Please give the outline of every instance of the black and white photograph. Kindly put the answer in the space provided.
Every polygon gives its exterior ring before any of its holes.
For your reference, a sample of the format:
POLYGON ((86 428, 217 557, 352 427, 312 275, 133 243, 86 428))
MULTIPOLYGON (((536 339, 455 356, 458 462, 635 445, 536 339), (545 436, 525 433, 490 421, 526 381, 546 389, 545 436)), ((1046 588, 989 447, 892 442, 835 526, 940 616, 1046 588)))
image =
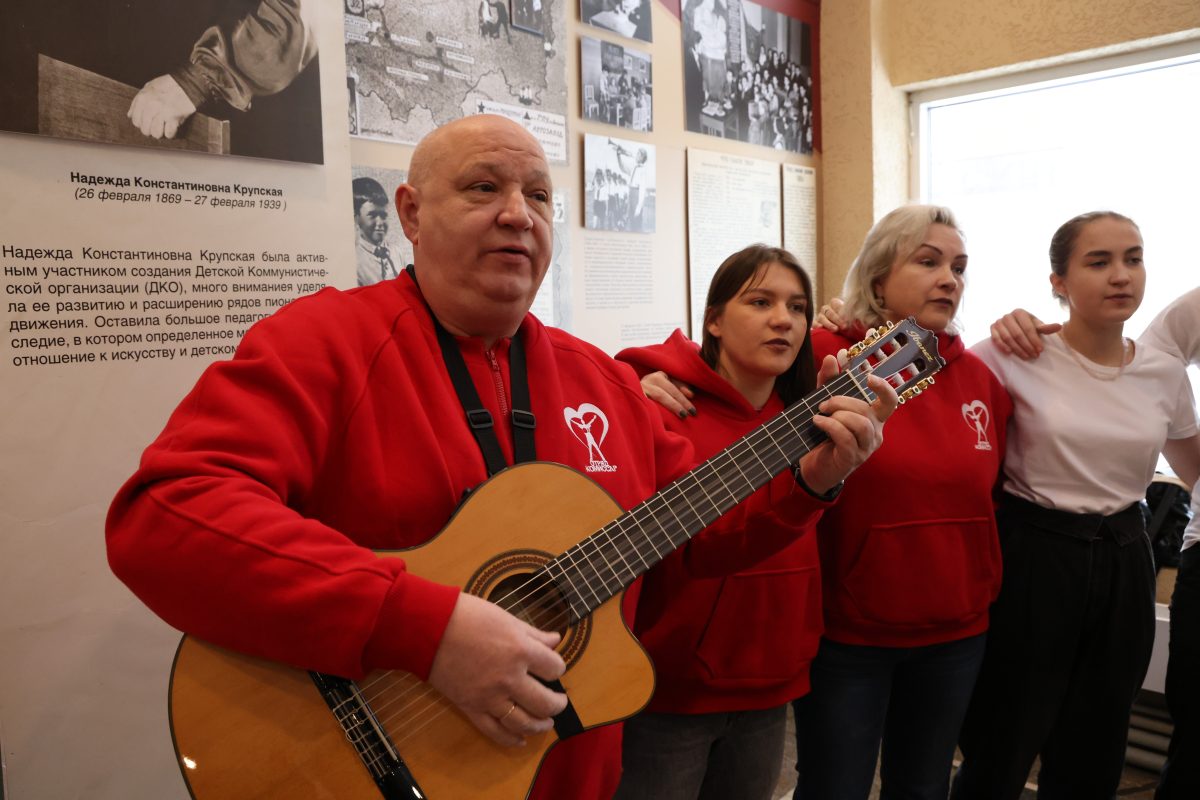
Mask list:
MULTIPOLYGON (((513 25, 522 30, 544 36, 546 31, 543 4, 543 0, 511 0, 511 16, 513 25)), ((497 5, 504 5, 502 0, 497 5)))
POLYGON ((411 245, 404 235, 395 209, 394 200, 396 190, 407 178, 407 171, 353 165, 351 170, 353 203, 357 286, 363 286, 396 277, 412 259, 411 245))
POLYGON ((438 124, 474 113, 500 113, 518 121, 538 139, 551 162, 565 163, 567 115, 567 44, 565 9, 570 0, 366 0, 364 17, 344 16, 346 71, 356 76, 358 137, 415 145, 438 124))
POLYGON ((802 154, 812 153, 815 90, 812 79, 812 32, 810 24, 744 0, 684 0, 682 18, 686 130, 802 154))
POLYGON ((584 171, 585 181, 584 224, 587 229, 642 233, 655 233, 656 193, 656 167, 654 146, 647 143, 587 134, 584 141, 584 171))
POLYGON ((584 23, 609 30, 626 37, 648 42, 652 42, 651 0, 580 0, 580 18, 584 23))
POLYGON ((303 7, 315 0, 260 0, 255 3, 232 3, 222 0, 169 3, 158 0, 63 0, 56 2, 5 0, 0 11, 0 129, 69 139, 323 164, 319 64, 312 10, 303 7))
POLYGON ((478 7, 479 32, 481 37, 500 40, 502 34, 506 42, 511 44, 512 38, 511 20, 508 0, 480 0, 478 7))
POLYGON ((647 53, 617 44, 588 37, 581 37, 581 50, 582 114, 585 119, 602 122, 642 132, 653 131, 652 99, 653 95, 651 56, 647 53))

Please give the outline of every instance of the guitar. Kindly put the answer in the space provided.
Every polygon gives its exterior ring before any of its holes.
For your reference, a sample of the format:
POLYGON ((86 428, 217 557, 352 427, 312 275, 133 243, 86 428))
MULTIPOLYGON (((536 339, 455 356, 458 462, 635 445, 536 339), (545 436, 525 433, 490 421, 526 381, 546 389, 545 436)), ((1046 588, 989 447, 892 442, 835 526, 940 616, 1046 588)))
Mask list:
POLYGON ((619 595, 634 580, 826 438, 811 422, 819 403, 839 393, 875 400, 865 381, 871 372, 891 382, 903 402, 926 388, 942 365, 934 335, 909 319, 877 331, 853 348, 844 370, 830 382, 625 513, 598 484, 569 467, 542 461, 510 466, 476 488, 437 537, 414 549, 379 553, 380 557, 404 556, 409 571, 489 599, 536 626, 564 634, 557 648, 568 667, 560 682, 570 701, 551 731, 528 738, 525 748, 505 748, 486 738, 441 694, 406 671, 377 671, 356 682, 238 654, 188 636, 182 638, 172 670, 169 702, 171 730, 183 777, 193 797, 203 800, 274 798, 389 799, 525 798, 547 751, 562 737, 633 716, 649 701, 655 684, 650 660, 621 620, 619 595))

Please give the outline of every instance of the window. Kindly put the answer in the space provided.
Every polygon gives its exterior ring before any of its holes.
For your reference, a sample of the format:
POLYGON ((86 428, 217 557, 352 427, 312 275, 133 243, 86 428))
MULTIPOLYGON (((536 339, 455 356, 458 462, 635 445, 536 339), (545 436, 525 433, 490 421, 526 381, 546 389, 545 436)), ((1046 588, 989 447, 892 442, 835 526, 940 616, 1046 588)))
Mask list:
MULTIPOLYGON (((986 336, 991 321, 1015 307, 1024 307, 1046 320, 1065 319, 1065 313, 1050 296, 1048 246, 1053 231, 1071 216, 1091 210, 1110 209, 1128 215, 1140 225, 1146 245, 1147 289, 1142 307, 1126 327, 1127 334, 1137 336, 1158 311, 1184 291, 1200 283, 1200 45, 1194 41, 1187 46, 1138 54, 1139 64, 1128 58, 1072 65, 1071 71, 1026 73, 1018 79, 913 94, 911 104, 917 141, 915 170, 921 200, 951 207, 965 232, 970 263, 961 318, 968 345, 986 336)), ((1200 387, 1200 375, 1193 373, 1193 384, 1200 387)))
MULTIPOLYGON (((1147 286, 1143 305, 1126 326, 1126 335, 1137 337, 1156 314, 1180 294, 1200 284, 1200 42, 1112 59, 972 85, 915 93, 910 100, 916 138, 915 193, 922 201, 951 207, 963 229, 970 261, 960 318, 967 346, 987 336, 991 321, 1019 306, 1047 321, 1065 320, 1066 313, 1050 295, 1048 249, 1050 238, 1059 225, 1079 213, 1109 208, 1137 221, 1145 243, 1147 286)), ((1200 369, 1189 370, 1200 407, 1200 369)))

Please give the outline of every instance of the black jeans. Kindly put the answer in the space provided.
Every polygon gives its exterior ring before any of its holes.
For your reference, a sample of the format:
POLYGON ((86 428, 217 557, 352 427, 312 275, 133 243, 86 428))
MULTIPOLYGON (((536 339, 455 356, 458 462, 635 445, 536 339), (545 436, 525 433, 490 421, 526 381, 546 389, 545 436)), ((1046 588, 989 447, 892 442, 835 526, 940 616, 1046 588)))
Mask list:
POLYGON ((1182 553, 1171 604, 1169 654, 1165 689, 1167 702, 1174 726, 1174 730, 1155 800, 1193 800, 1200 797, 1200 546, 1194 545, 1182 553))
POLYGON ((1136 505, 1110 516, 1073 514, 1047 509, 1006 494, 998 516, 1005 573, 999 597, 992 607, 986 654, 959 742, 965 759, 954 781, 952 800, 1017 800, 1036 757, 1040 755, 1039 800, 1114 797, 1122 772, 1131 706, 1147 671, 1153 642, 1155 575, 1140 509, 1136 505))

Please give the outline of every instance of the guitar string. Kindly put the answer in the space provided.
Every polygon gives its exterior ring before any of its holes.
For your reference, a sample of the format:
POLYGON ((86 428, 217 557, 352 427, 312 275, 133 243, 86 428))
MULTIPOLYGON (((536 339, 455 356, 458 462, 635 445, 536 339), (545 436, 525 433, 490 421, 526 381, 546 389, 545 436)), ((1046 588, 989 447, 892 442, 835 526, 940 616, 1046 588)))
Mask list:
MULTIPOLYGON (((631 545, 633 553, 637 554, 642 561, 644 566, 649 567, 641 556, 637 546, 630 537, 628 531, 624 530, 621 524, 613 525, 611 524, 600 531, 603 536, 599 536, 589 537, 593 552, 600 553, 603 558, 603 548, 607 545, 612 545, 614 538, 609 528, 616 527, 618 533, 624 536, 625 542, 631 545)), ((665 536, 667 542, 671 545, 670 549, 674 549, 677 546, 667 528, 658 518, 654 511, 652 504, 645 504, 650 513, 650 517, 654 520, 655 526, 660 530, 656 531, 653 526, 648 534, 641 523, 635 521, 635 525, 640 528, 644 539, 650 543, 657 553, 659 548, 654 543, 654 534, 659 533, 665 536)), ((558 604, 553 597, 542 601, 542 608, 534 607, 529 608, 531 615, 536 615, 539 619, 538 623, 539 627, 550 621, 545 618, 545 612, 549 604, 553 603, 555 607, 554 613, 557 616, 563 615, 563 611, 557 608, 558 604)), ((411 695, 417 689, 425 689, 422 695, 432 694, 433 690, 414 679, 414 686, 406 690, 389 701, 385 701, 383 705, 390 706, 396 702, 400 702, 411 695)), ((798 435, 803 442, 810 447, 813 445, 805 440, 805 433, 812 432, 813 427, 810 420, 804 431, 797 431, 794 423, 788 416, 780 415, 775 421, 782 420, 792 429, 793 433, 798 435)), ((379 685, 378 679, 371 683, 363 686, 361 690, 365 692, 370 691, 378 697, 387 689, 393 688, 398 681, 392 681, 391 687, 384 687, 379 685)), ((707 498, 719 517, 723 512, 722 508, 715 502, 704 488, 704 481, 696 480, 693 481, 700 490, 707 498)), ((832 396, 831 387, 839 389, 847 388, 852 381, 848 377, 844 380, 840 381, 832 381, 828 386, 824 387, 825 391, 826 397, 832 396), (843 386, 836 386, 839 382, 843 386)), ((515 589, 508 595, 495 601, 502 607, 506 607, 504 604, 508 602, 513 594, 534 583, 541 583, 536 579, 532 579, 522 586, 515 589)), ((751 438, 762 439, 764 436, 747 437, 739 442, 743 449, 749 448, 759 462, 762 463, 750 441, 751 438)), ((722 483, 723 487, 730 495, 730 499, 736 503, 737 499, 729 490, 723 479, 721 477, 719 468, 715 468, 709 471, 722 483)), ((616 544, 616 552, 626 564, 631 577, 636 577, 636 571, 629 567, 629 563, 625 556, 621 551, 621 543, 616 544)), ((727 459, 740 471, 740 467, 737 467, 737 460, 733 456, 733 448, 729 448, 731 450, 719 455, 712 460, 717 461, 721 455, 725 455, 727 459)), ((687 488, 676 485, 668 488, 672 488, 676 489, 676 493, 680 495, 691 505, 690 500, 687 500, 688 492, 687 488)), ((606 590, 611 592, 606 578, 604 578, 599 569, 593 569, 593 575, 604 584, 606 590)), ((613 575, 618 580, 618 586, 622 585, 623 581, 606 557, 604 559, 613 575)), ((778 449, 778 445, 769 431, 765 430, 765 426, 754 434, 765 434, 778 449)), ((665 491, 656 496, 661 501, 661 505, 670 510, 670 504, 665 496, 665 491)), ((412 703, 421 699, 420 695, 415 698, 409 698, 409 702, 401 709, 397 713, 401 714, 411 707, 412 703)), ((811 407, 807 404, 810 398, 806 398, 801 401, 801 406, 810 412, 810 417, 813 412, 811 407)), ((396 714, 389 714, 387 720, 380 720, 385 726, 396 718, 396 714)), ((584 574, 584 578, 592 592, 596 600, 600 600, 594 589, 584 574)), ((763 464, 765 477, 769 480, 773 471, 768 469, 763 464)), ((568 582, 570 582, 577 595, 581 597, 567 574, 564 569, 564 577, 568 577, 568 582)), ((696 515, 699 522, 703 523, 704 519, 693 508, 693 513, 696 515)), ((672 510, 671 515, 675 518, 681 529, 684 527, 672 510)), ((392 671, 388 673, 384 673, 385 676, 399 672, 401 675, 406 674, 401 671, 392 671)), ((381 713, 382 707, 376 707, 372 710, 377 714, 381 713)), ((524 597, 517 600, 521 602, 534 592, 530 592, 524 597)), ((551 629, 555 629, 561 626, 555 623, 551 629)), ((827 398, 822 398, 816 402, 823 402, 827 398)), ((870 371, 869 363, 866 368, 866 371, 870 371)), ((568 599, 568 605, 570 605, 569 597, 568 599)), ((781 452, 786 457, 786 453, 781 452)))
MULTIPOLYGON (((644 567, 649 568, 642 557, 637 545, 630 537, 628 531, 622 529, 623 523, 632 517, 634 511, 647 510, 656 524, 648 531, 644 529, 643 525, 635 520, 634 524, 642 535, 644 540, 650 544, 661 559, 662 555, 654 543, 654 535, 663 535, 671 551, 681 546, 683 542, 675 543, 667 526, 662 524, 652 509, 653 501, 657 499, 671 514, 682 531, 687 529, 674 513, 665 495, 672 489, 690 506, 692 505, 688 497, 689 490, 680 485, 681 481, 676 481, 646 501, 602 528, 579 544, 567 550, 569 551, 579 549, 584 556, 583 550, 590 545, 593 551, 585 560, 594 559, 595 552, 601 554, 621 589, 628 581, 624 581, 603 554, 604 545, 611 545, 616 541, 609 529, 615 527, 626 542, 632 546, 632 554, 638 555, 644 567)), ((387 677, 394 675, 407 676, 412 679, 412 686, 396 696, 384 701, 379 707, 371 707, 378 716, 384 707, 391 706, 407 697, 410 701, 402 708, 389 714, 386 719, 376 716, 385 728, 408 710, 415 703, 437 694, 434 689, 410 674, 400 670, 393 670, 382 673, 380 677, 365 685, 360 689, 365 695, 368 691, 376 697, 382 696, 385 691, 392 689, 403 680, 393 680, 390 686, 385 687, 380 685, 387 677), (415 691, 421 691, 417 697, 410 697, 415 691)), ((811 422, 811 415, 815 413, 807 404, 812 395, 797 402, 806 410, 810 412, 809 420, 801 424, 803 430, 796 430, 796 423, 783 413, 734 444, 741 449, 748 449, 764 468, 768 481, 773 471, 768 468, 757 455, 757 447, 751 444, 751 440, 767 438, 786 456, 768 429, 772 422, 782 422, 792 429, 792 433, 810 448, 814 445, 806 440, 807 434, 813 433, 815 428, 811 422)), ((569 621, 569 613, 554 597, 540 599, 541 606, 533 605, 527 609, 538 627, 549 626, 543 629, 554 630, 567 625, 560 625, 558 621, 546 618, 545 612, 549 610, 557 617, 563 617, 565 622, 569 621)), ((539 584, 515 601, 514 604, 523 602, 531 597, 536 597, 542 583, 538 575, 534 574, 531 579, 495 602, 507 610, 513 607, 504 605, 518 592, 534 584, 539 584)), ((397 744, 410 738, 445 711, 453 710, 453 706, 438 708, 443 704, 436 701, 417 713, 419 715, 428 710, 436 710, 435 714, 415 729, 411 728, 412 716, 409 720, 410 725, 406 727, 407 731, 404 736, 396 740, 397 744)), ((829 390, 835 388, 838 392, 850 388, 854 382, 847 370, 825 386, 818 388, 826 390, 827 397, 819 399, 818 404, 836 393, 829 390)), ((729 509, 722 510, 705 489, 704 483, 698 477, 691 480, 717 512, 717 519, 729 509)), ((739 467, 732 447, 713 457, 712 461, 716 461, 723 456, 741 473, 743 478, 752 485, 753 481, 748 480, 739 467)), ((736 506, 737 499, 722 479, 718 468, 714 466, 711 470, 706 471, 716 477, 736 506)), ((619 542, 615 546, 617 555, 625 562, 631 577, 636 579, 637 573, 631 568, 619 542)), ((593 575, 602 583, 605 590, 610 591, 609 598, 617 592, 611 592, 607 581, 598 569, 593 569, 593 575)), ((595 599, 599 601, 599 597, 586 576, 582 576, 595 599)), ((874 365, 864 361, 862 370, 869 373, 874 371, 874 365)), ((579 598, 583 599, 564 569, 563 573, 579 598)), ((704 519, 692 506, 692 510, 699 522, 703 523, 704 519)), ((569 598, 565 598, 569 609, 574 613, 569 598)), ((699 501, 699 495, 694 496, 699 501)), ((820 431, 816 430, 819 438, 820 431)), ((568 554, 564 553, 560 558, 568 554)), ((335 713, 339 710, 335 707, 335 713)))
MULTIPOLYGON (((610 571, 617 580, 617 585, 623 588, 623 584, 628 582, 623 580, 603 554, 603 548, 607 545, 613 545, 615 538, 609 528, 616 528, 618 534, 624 537, 624 541, 632 546, 632 552, 642 560, 644 567, 649 567, 641 556, 637 544, 629 537, 629 531, 623 529, 623 523, 630 515, 624 515, 619 520, 606 526, 599 531, 597 535, 591 537, 582 544, 590 544, 594 552, 588 556, 594 560, 594 553, 600 553, 609 567, 610 571)), ((402 708, 395 712, 388 715, 387 719, 377 718, 385 727, 423 698, 434 694, 436 691, 411 675, 413 686, 379 706, 372 709, 377 715, 381 713, 383 706, 390 706, 409 697, 409 702, 402 708), (417 697, 410 697, 415 690, 425 690, 417 697)), ((658 554, 658 547, 654 543, 654 535, 661 535, 666 538, 669 549, 673 550, 683 542, 675 543, 667 526, 660 521, 654 511, 652 501, 644 505, 655 525, 647 532, 641 522, 633 520, 635 527, 639 528, 643 539, 650 543, 658 554)), ((535 623, 539 627, 545 627, 547 623, 551 623, 547 629, 557 629, 566 625, 560 626, 556 620, 547 619, 546 612, 549 608, 556 617, 566 616, 566 610, 552 597, 541 601, 541 607, 533 606, 528 609, 531 616, 535 616, 535 623)), ((764 476, 769 480, 773 471, 766 467, 755 451, 757 449, 750 440, 768 438, 786 458, 787 453, 782 451, 771 432, 766 425, 757 431, 735 444, 739 445, 741 449, 748 449, 764 468, 764 476)), ((812 433, 815 427, 811 423, 812 408, 807 404, 811 396, 801 401, 801 405, 810 412, 810 418, 806 424, 802 424, 803 430, 797 431, 795 423, 788 416, 778 415, 774 421, 783 421, 802 442, 810 448, 814 445, 806 440, 806 434, 812 433)), ((376 679, 369 684, 363 686, 361 690, 365 693, 369 691, 377 697, 382 696, 385 691, 395 687, 399 680, 393 680, 390 686, 385 687, 380 685, 380 679, 376 679)), ((703 493, 716 512, 718 519, 727 509, 723 509, 716 503, 705 489, 703 481, 695 478, 692 482, 703 493)), ((719 460, 722 455, 740 472, 745 480, 752 485, 753 482, 746 479, 745 473, 737 465, 737 460, 734 456, 734 447, 714 457, 713 461, 719 460)), ((667 489, 650 499, 658 499, 661 505, 669 511, 681 529, 687 529, 672 511, 666 495, 667 489)), ((825 387, 826 398, 821 398, 817 402, 821 402, 834 395, 830 390, 831 386, 840 390, 848 387, 852 380, 848 378, 840 382, 843 386, 836 386, 839 381, 835 380, 825 387)), ((506 607, 504 604, 510 600, 513 594, 534 583, 542 583, 535 578, 516 588, 506 596, 497 600, 497 604, 506 607)), ((736 504, 737 498, 728 488, 720 474, 720 469, 714 466, 709 472, 721 483, 726 492, 730 494, 730 498, 736 504)), ((618 539, 615 548, 616 554, 625 562, 631 577, 636 577, 636 571, 629 567, 629 563, 621 549, 621 543, 618 539)), ((691 502, 688 498, 688 488, 680 485, 673 485, 666 488, 673 489, 691 506, 691 502)), ((593 569, 593 574, 604 586, 605 590, 610 592, 610 597, 614 594, 608 585, 608 581, 601 573, 599 569, 593 569)), ((384 677, 397 674, 402 675, 408 674, 401 671, 390 671, 383 674, 384 677)), ((567 577, 577 595, 583 599, 564 569, 563 575, 567 577)), ((599 598, 590 582, 583 576, 597 601, 599 598)), ((699 522, 703 524, 704 518, 693 508, 693 512, 699 522)), ((531 591, 516 602, 522 602, 536 592, 531 591)), ((403 738, 406 739, 415 732, 410 724, 408 728, 410 733, 403 738)), ((435 708, 439 704, 435 703, 429 708, 435 708)), ((870 371, 870 365, 866 365, 866 371, 870 371)), ((567 598, 568 607, 571 601, 567 598)), ((571 549, 585 549, 577 547, 571 549)), ((776 426, 782 428, 783 424, 776 426)))
MULTIPOLYGON (((383 724, 389 724, 401 716, 405 717, 404 735, 396 740, 397 746, 417 735, 426 727, 437 719, 443 711, 453 709, 446 707, 448 702, 432 696, 434 692, 423 692, 419 696, 411 698, 404 707, 387 714, 383 724), (434 701, 413 713, 409 713, 413 705, 430 698, 434 701)), ((556 603, 554 606, 545 605, 535 610, 535 614, 530 620, 531 624, 544 629, 554 630, 559 628, 561 622, 565 621, 566 610, 556 603)), ((633 541, 628 539, 628 532, 624 531, 625 538, 631 545, 633 541)), ((383 716, 382 705, 376 710, 383 716)), ((652 528, 650 535, 654 533, 652 528)))
MULTIPOLYGON (((617 581, 617 585, 622 587, 629 582, 620 575, 614 566, 602 552, 607 545, 612 552, 624 562, 631 578, 637 577, 637 572, 630 565, 629 559, 625 556, 630 552, 640 558, 644 568, 649 566, 641 556, 639 547, 630 537, 629 532, 619 524, 610 524, 600 531, 593 541, 593 549, 601 555, 613 576, 617 581), (631 545, 631 551, 623 550, 623 543, 631 545), (615 528, 618 535, 614 536, 610 528, 615 528)), ((559 624, 559 618, 566 618, 566 610, 552 597, 541 601, 541 607, 533 606, 528 609, 533 619, 534 624, 543 628, 553 630, 566 626, 559 624), (549 619, 548 613, 556 619, 549 619)), ((659 548, 654 544, 654 535, 663 535, 670 545, 670 549, 674 549, 677 545, 669 531, 669 527, 660 520, 651 503, 646 506, 650 517, 655 522, 648 533, 642 524, 634 521, 635 526, 640 528, 644 539, 650 543, 657 553, 659 548)), ((780 448, 771 430, 755 431, 763 436, 749 437, 735 444, 741 445, 737 449, 748 449, 763 469, 763 477, 769 479, 775 471, 767 467, 755 452, 757 448, 750 442, 751 438, 769 438, 772 444, 785 456, 785 465, 788 461, 787 454, 780 448)), ((814 443, 807 440, 809 434, 819 433, 810 421, 802 425, 802 430, 797 430, 795 422, 788 416, 781 415, 775 419, 784 423, 774 426, 782 429, 785 425, 811 449, 814 443)), ((752 486, 754 482, 746 476, 744 471, 738 466, 738 460, 735 456, 735 448, 714 457, 713 461, 719 461, 722 455, 739 472, 746 483, 752 486)), ((386 719, 380 719, 385 726, 399 715, 403 715, 413 704, 433 692, 427 691, 415 698, 409 698, 409 702, 402 708, 388 714, 386 719)), ((384 706, 390 706, 402 700, 414 690, 422 687, 419 681, 414 686, 374 709, 377 714, 383 714, 384 706)), ((715 468, 710 471, 735 505, 738 500, 737 496, 729 489, 728 485, 721 476, 720 468, 715 468)), ((702 481, 693 481, 709 501, 718 517, 726 510, 716 503, 705 489, 702 481)), ((665 491, 656 496, 660 501, 660 505, 670 511, 680 529, 687 529, 671 509, 671 504, 665 496, 665 491)), ((603 583, 605 590, 611 592, 608 581, 598 568, 592 572, 599 581, 603 583)), ((675 485, 676 492, 686 499, 688 492, 687 488, 675 485)), ((409 725, 405 727, 409 733, 405 738, 420 730, 412 727, 412 719, 410 714, 409 725)), ((818 404, 832 395, 828 387, 824 387, 826 396, 817 400, 818 404)), ((802 405, 809 411, 811 416, 812 410, 808 403, 811 396, 802 401, 802 405)), ((379 687, 373 693, 378 697, 385 691, 385 687, 379 687)), ((509 596, 496 601, 503 607, 509 596)), ((699 522, 703 523, 704 519, 698 513, 694 512, 699 522)), ((730 472, 730 478, 735 476, 730 472)), ((835 385, 832 381, 830 386, 835 385)), ((392 683, 393 688, 396 682, 392 683)))
MULTIPOLYGON (((537 597, 534 604, 529 605, 530 622, 537 627, 550 630, 562 629, 569 620, 566 608, 552 597, 548 598, 537 597)), ((386 725, 409 712, 413 704, 423 699, 427 693, 423 692, 421 696, 412 697, 411 693, 418 686, 413 686, 401 694, 395 695, 388 700, 375 706, 375 711, 386 725), (406 701, 405 705, 393 711, 394 704, 406 701)), ((629 545, 633 553, 638 553, 638 547, 629 536, 629 531, 619 526, 609 525, 616 530, 605 530, 597 537, 608 541, 598 542, 596 549, 600 550, 607 545, 615 545, 615 556, 625 562, 632 577, 637 575, 628 564, 632 557, 625 545, 629 545)), ((666 536, 668 542, 672 540, 666 526, 656 519, 648 533, 643 526, 641 531, 647 540, 653 542, 653 536, 666 536)), ((605 558, 619 586, 627 582, 616 571, 612 562, 605 558)), ((410 734, 418 732, 420 728, 413 728, 413 716, 409 714, 405 730, 410 734)), ((606 591, 611 591, 608 580, 598 569, 595 573, 597 579, 604 582, 606 591)), ((374 692, 377 697, 385 693, 387 689, 381 687, 374 692)), ((504 608, 507 597, 497 602, 504 608)), ((719 517, 721 508, 714 505, 719 517)), ((737 499, 731 495, 730 500, 737 499)))
MULTIPOLYGON (((426 685, 418 681, 414 677, 412 686, 395 694, 382 703, 373 703, 373 710, 379 720, 385 727, 401 716, 407 716, 404 739, 408 739, 426 725, 420 724, 414 727, 413 722, 426 712, 440 705, 437 701, 423 709, 417 711, 415 715, 408 713, 414 704, 432 696, 436 693, 426 685), (408 700, 401 708, 392 710, 392 705, 408 700), (412 696, 415 690, 423 690, 416 697, 412 696)), ((532 623, 539 627, 552 630, 562 628, 569 619, 564 608, 552 598, 539 601, 541 605, 531 605, 528 609, 532 618, 532 623)), ((628 566, 629 560, 621 549, 624 543, 629 544, 635 554, 638 548, 623 525, 610 523, 597 534, 590 543, 593 550, 599 552, 607 545, 611 545, 616 542, 617 554, 628 566), (615 529, 617 536, 614 536, 611 529, 615 529)), ((775 448, 779 447, 775 436, 769 431, 754 431, 757 435, 738 442, 736 448, 730 448, 728 452, 714 456, 713 461, 719 461, 724 454, 725 459, 736 466, 737 458, 737 450, 748 450, 752 453, 757 449, 754 440, 770 439, 775 448)), ((650 507, 650 517, 655 523, 647 533, 644 524, 633 520, 634 525, 639 528, 644 538, 659 552, 657 546, 652 543, 655 535, 665 536, 670 550, 677 546, 667 528, 650 507)), ((363 687, 364 693, 370 692, 376 697, 385 696, 401 681, 395 680, 391 681, 391 685, 385 687, 377 680, 363 687)), ((780 414, 775 421, 784 420, 784 423, 775 425, 781 429, 785 426, 791 428, 794 434, 799 434, 804 439, 803 432, 812 433, 816 427, 808 423, 804 432, 796 431, 796 424, 780 414)), ((676 485, 663 490, 662 496, 659 497, 662 506, 670 509, 670 502, 665 496, 670 489, 675 489, 677 494, 687 497, 688 491, 685 485, 676 485)), ((703 482, 693 481, 696 485, 708 498, 718 518, 724 510, 712 500, 710 495, 705 491, 703 482)), ((730 496, 730 500, 736 502, 737 498, 730 491, 719 473, 719 469, 709 470, 730 496)), ((604 583, 605 589, 611 591, 607 580, 598 569, 592 572, 598 580, 604 583)), ((612 563, 605 559, 619 585, 625 583, 612 567, 612 563)), ((496 601, 502 608, 511 598, 511 594, 496 601)), ((826 388, 826 397, 816 399, 817 405, 833 394, 826 388)), ((763 475, 770 479, 772 471, 763 466, 763 475)), ((811 416, 812 409, 807 402, 810 398, 806 398, 804 404, 811 416)), ((397 673, 403 675, 408 674, 401 671, 395 671, 384 675, 393 675, 397 673)), ((698 522, 704 523, 704 519, 695 511, 698 522)), ((682 530, 685 526, 676 517, 676 522, 682 530)), ((812 442, 805 441, 806 446, 812 447, 812 442)), ((522 598, 518 598, 518 602, 528 598, 529 594, 522 598)), ((637 575, 630 567, 630 576, 637 575)), ((755 457, 762 464, 761 460, 755 453, 755 457)), ((514 593, 525 587, 518 587, 514 593)), ((642 558, 643 566, 648 566, 642 558)), ((428 721, 439 715, 435 714, 428 721)), ((786 464, 786 454, 781 451, 785 458, 786 464)), ((578 596, 578 588, 574 589, 578 596)), ((526 586, 535 581, 529 581, 526 586)))
MULTIPOLYGON (((415 676, 408 675, 414 686, 405 694, 411 694, 412 689, 418 689, 423 688, 427 690, 421 693, 418 697, 414 698, 406 707, 395 714, 392 714, 387 721, 381 721, 385 726, 394 720, 415 703, 432 697, 433 702, 428 704, 423 708, 417 711, 415 715, 409 715, 407 720, 406 733, 403 737, 398 737, 395 742, 398 747, 401 743, 406 742, 438 718, 446 711, 453 711, 454 707, 443 697, 433 697, 436 693, 416 679, 415 676), (424 717, 423 721, 420 717, 424 717)), ((536 617, 531 619, 532 623, 541 628, 551 630, 558 629, 560 626, 558 620, 552 620, 547 618, 544 612, 550 609, 556 618, 561 618, 566 615, 566 611, 561 605, 556 603, 553 607, 544 606, 539 609, 530 609, 536 613, 536 617)), ((795 430, 795 425, 790 418, 786 420, 789 427, 793 428, 793 432, 800 436, 805 434, 795 430)), ((608 536, 607 529, 614 526, 610 524, 600 531, 608 536)), ((656 524, 663 529, 662 533, 666 533, 665 527, 655 519, 656 524)), ((631 545, 633 540, 628 540, 628 532, 622 531, 631 545)), ((807 431, 812 432, 813 426, 809 425, 807 431)), ((614 572, 614 577, 620 581, 620 577, 614 572)), ((597 577, 604 581, 602 576, 597 572, 597 577)), ((734 467, 741 471, 734 460, 734 467)), ((718 473, 717 478, 723 483, 718 473)), ((670 540, 669 532, 666 537, 670 540)), ((407 673, 400 672, 401 676, 407 673)), ((645 564, 643 558, 643 566, 647 566, 645 564)), ((503 598, 497 602, 503 602, 503 598)), ((811 448, 811 443, 807 443, 811 448)), ((645 534, 644 529, 641 533, 645 534)), ((721 510, 717 508, 718 512, 721 510)))
MULTIPOLYGON (((734 444, 747 447, 753 451, 757 446, 758 443, 752 440, 764 438, 763 433, 763 429, 782 418, 782 414, 762 426, 734 444)), ((511 601, 515 604, 522 602, 528 595, 513 599, 513 595, 529 587, 534 581, 531 580, 513 589, 509 594, 497 599, 495 602, 502 607, 508 608, 503 603, 511 601)), ((824 389, 829 396, 833 396, 834 392, 830 391, 831 386, 839 391, 844 388, 849 389, 854 382, 846 377, 843 381, 844 375, 839 375, 835 380, 828 385, 819 389, 824 389), (833 387, 834 382, 839 382, 844 384, 844 386, 833 387)), ((569 553, 583 548, 592 547, 593 551, 601 545, 596 541, 596 536, 592 535, 585 539, 581 542, 569 548, 567 552, 558 557, 561 558, 569 553)), ((601 533, 606 528, 637 511, 640 506, 646 504, 643 503, 631 511, 623 513, 622 515, 602 528, 596 533, 601 533)), ((804 410, 814 413, 812 409, 807 402, 810 398, 806 397, 797 403, 803 406, 804 410)), ((661 495, 673 489, 678 489, 676 485, 680 481, 676 481, 666 487, 657 494, 661 495)), ((573 584, 572 587, 578 596, 582 598, 585 597, 573 584)), ((360 687, 364 691, 372 687, 372 683, 367 683, 360 687)), ((719 453, 713 457, 714 461, 726 453, 719 453)), ((593 589, 593 595, 597 600, 599 599, 593 589)), ((701 518, 699 512, 694 512, 698 518, 701 518)), ((818 402, 823 402, 827 398, 823 398, 818 402)), ((590 581, 587 587, 591 590, 590 581)), ((684 500, 691 505, 690 500, 684 500)), ((580 555, 588 555, 581 552, 580 555)), ((574 560, 574 554, 570 557, 574 560)), ((651 502, 654 497, 650 498, 651 502)), ((601 577, 597 574, 597 578, 601 577)))

